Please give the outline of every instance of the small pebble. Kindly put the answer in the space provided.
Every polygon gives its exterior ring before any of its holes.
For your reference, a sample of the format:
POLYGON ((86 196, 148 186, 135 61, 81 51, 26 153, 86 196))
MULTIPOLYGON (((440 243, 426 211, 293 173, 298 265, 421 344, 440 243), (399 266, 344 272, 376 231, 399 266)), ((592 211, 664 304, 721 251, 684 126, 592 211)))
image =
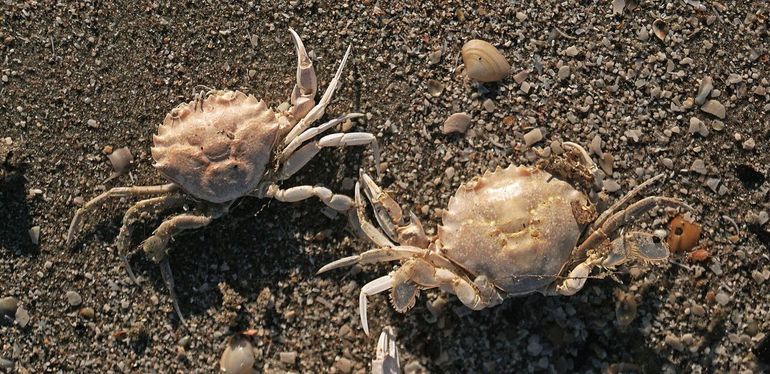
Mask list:
POLYGON ((753 138, 747 138, 749 139, 745 140, 742 144, 743 149, 748 150, 752 150, 755 148, 756 144, 753 138))
POLYGON ((492 112, 496 109, 496 105, 494 101, 490 99, 486 99, 483 103, 483 106, 486 111, 491 113, 492 112))
POLYGON ((730 296, 726 293, 721 291, 716 294, 715 300, 721 305, 724 306, 728 304, 730 300, 730 296))
POLYGON ((713 88, 712 82, 712 78, 709 76, 705 76, 702 80, 698 90, 698 93, 694 101, 698 105, 702 105, 708 97, 711 92, 713 88))
POLYGON ((563 51, 563 54, 569 57, 573 57, 577 55, 579 52, 579 51, 576 46, 571 46, 569 47, 563 51))
POLYGON ((31 318, 27 310, 22 307, 20 307, 16 310, 15 317, 16 323, 22 328, 26 327, 29 323, 31 318))
POLYGON ((81 317, 91 320, 94 319, 95 314, 95 310, 93 308, 89 307, 84 307, 79 310, 79 313, 81 317))
POLYGON ((99 128, 99 125, 97 121, 93 119, 89 119, 87 122, 87 125, 92 128, 99 128))
POLYGON ((685 347, 684 346, 684 345, 679 338, 673 335, 670 334, 665 337, 665 343, 671 347, 672 348, 678 351, 683 351, 685 347))
POLYGON ((693 314, 700 317, 705 316, 706 312, 705 308, 703 306, 699 305, 694 305, 691 309, 692 314, 693 314))
POLYGON ((527 147, 531 146, 536 143, 542 140, 543 139, 543 135, 540 129, 536 128, 528 132, 523 136, 525 143, 527 147))
POLYGON ((704 104, 701 108, 702 111, 708 113, 717 117, 724 120, 726 114, 726 110, 723 104, 716 100, 710 100, 704 104))
POLYGON ((28 230, 28 234, 32 243, 32 244, 37 245, 39 244, 40 232, 40 226, 34 226, 28 230))
POLYGON ((338 370, 339 372, 344 373, 351 373, 353 368, 353 364, 352 361, 346 358, 342 357, 334 363, 334 368, 338 370))
POLYGON ((569 66, 567 65, 563 65, 565 66, 560 67, 557 74, 559 80, 563 80, 567 79, 570 75, 571 74, 571 70, 569 66))
POLYGON ((11 369, 15 366, 14 365, 13 361, 0 357, 0 368, 7 369, 11 369))
POLYGON ((698 173, 703 175, 707 174, 707 169, 706 169, 704 161, 701 159, 695 159, 690 167, 690 170, 698 173))
POLYGON ((295 364, 298 355, 296 351, 292 351, 288 352, 282 352, 279 354, 280 358, 280 361, 286 364, 292 365, 295 364))
POLYGON ((522 84, 526 79, 528 77, 529 73, 527 70, 522 70, 522 71, 518 73, 513 76, 514 81, 518 84, 522 84))
POLYGON ((79 306, 82 302, 82 298, 77 292, 73 291, 69 291, 66 293, 66 297, 68 302, 71 306, 79 306))
POLYGON ((615 180, 611 179, 605 179, 603 182, 603 187, 607 192, 612 193, 618 191, 621 187, 615 180))
POLYGON ((0 300, 0 314, 12 315, 16 312, 18 305, 18 300, 13 297, 5 297, 0 300))

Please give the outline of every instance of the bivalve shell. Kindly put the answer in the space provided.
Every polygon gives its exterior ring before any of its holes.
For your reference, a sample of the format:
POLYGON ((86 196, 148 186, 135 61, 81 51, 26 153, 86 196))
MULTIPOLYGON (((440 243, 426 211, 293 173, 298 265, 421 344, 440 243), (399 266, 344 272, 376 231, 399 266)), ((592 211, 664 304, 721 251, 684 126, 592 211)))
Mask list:
POLYGON ((255 361, 252 351, 252 346, 247 338, 239 334, 230 338, 227 343, 227 346, 220 360, 220 373, 250 374, 255 361))
POLYGON ((493 82, 501 80, 508 76, 511 71, 511 66, 498 49, 486 41, 476 39, 466 42, 461 51, 466 73, 469 78, 482 82, 493 82))
POLYGON ((465 133, 467 130, 472 120, 472 119, 468 114, 464 112, 455 113, 448 117, 444 122, 442 130, 444 134, 455 133, 465 133))

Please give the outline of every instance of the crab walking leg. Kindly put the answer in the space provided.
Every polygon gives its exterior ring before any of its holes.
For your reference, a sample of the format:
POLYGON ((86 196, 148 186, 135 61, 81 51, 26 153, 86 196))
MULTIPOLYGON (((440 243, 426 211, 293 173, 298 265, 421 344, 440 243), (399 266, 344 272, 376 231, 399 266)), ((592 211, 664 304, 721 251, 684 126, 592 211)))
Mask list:
POLYGON ((313 127, 308 129, 298 136, 282 150, 278 160, 282 162, 287 160, 302 144, 312 139, 326 131, 332 127, 337 125, 347 120, 362 117, 365 115, 361 113, 350 113, 336 118, 316 127, 313 127))
POLYGON ((182 214, 171 218, 161 223, 151 237, 147 238, 142 244, 144 251, 151 260, 159 264, 164 281, 169 291, 175 311, 183 324, 186 323, 178 304, 178 300, 175 291, 173 275, 168 262, 166 249, 169 241, 172 236, 186 230, 196 229, 208 225, 216 217, 212 216, 205 216, 189 214, 182 214))
POLYGON ((363 133, 356 132, 352 133, 339 133, 327 135, 316 141, 306 144, 291 154, 286 161, 284 161, 278 173, 279 179, 283 180, 288 178, 294 174, 307 164, 322 148, 329 147, 341 147, 350 146, 371 145, 374 157, 375 164, 379 166, 380 160, 380 156, 379 145, 375 136, 368 133, 363 133))
POLYGON ((350 266, 357 264, 370 264, 407 259, 419 255, 425 254, 428 250, 415 247, 399 246, 391 247, 378 248, 366 251, 360 254, 339 259, 322 267, 316 274, 320 274, 338 268, 350 266))
POLYGON ((286 189, 281 189, 277 184, 272 184, 267 187, 267 191, 263 194, 254 195, 261 198, 273 198, 282 202, 296 202, 316 197, 329 207, 339 212, 346 213, 353 207, 354 203, 350 197, 340 194, 335 194, 329 189, 325 187, 305 185, 293 187, 286 189))
POLYGON ((635 197, 645 189, 665 177, 665 174, 661 173, 635 187, 629 192, 611 206, 605 211, 595 220, 593 224, 593 228, 600 227, 608 217, 618 211, 619 208, 624 205, 635 197))
POLYGON ((312 61, 306 52, 305 47, 300 37, 294 30, 289 28, 296 49, 297 59, 297 70, 296 77, 297 81, 291 95, 291 102, 292 106, 289 111, 294 118, 301 118, 308 114, 311 109, 315 105, 314 100, 317 90, 317 80, 312 61))
POLYGON ((323 116, 326 107, 329 103, 339 83, 344 66, 345 66, 351 50, 353 46, 349 46, 341 62, 335 75, 318 104, 308 111, 308 112, 292 129, 287 135, 284 140, 284 146, 288 145, 296 137, 303 132, 315 122, 323 116))
POLYGON ((129 276, 132 281, 138 285, 138 282, 133 272, 126 256, 126 250, 130 245, 130 239, 133 223, 139 220, 139 215, 143 212, 150 210, 159 211, 181 206, 186 199, 179 195, 168 195, 164 196, 142 200, 130 207, 126 212, 122 220, 122 224, 116 241, 117 251, 119 256, 123 262, 129 276))
POLYGON ((624 225, 634 220, 651 209, 660 206, 676 208, 679 207, 691 211, 695 210, 688 205, 676 199, 665 197, 655 196, 651 196, 638 201, 611 216, 598 228, 592 232, 589 236, 578 248, 578 253, 584 253, 591 248, 595 248, 602 242, 608 239, 608 236, 624 225))
POLYGON ((572 296, 583 288, 594 266, 600 263, 602 259, 597 256, 590 256, 585 261, 579 264, 573 269, 570 272, 565 280, 555 285, 555 289, 553 289, 547 294, 556 294, 566 296, 572 296))
POLYGON ((362 327, 366 335, 370 335, 369 331, 367 309, 368 302, 367 297, 389 290, 392 286, 392 279, 390 275, 386 275, 370 282, 363 286, 360 292, 359 299, 359 311, 362 327))
POLYGON ((68 230, 66 243, 71 244, 76 234, 81 228, 84 214, 98 205, 108 198, 119 197, 147 195, 160 195, 173 192, 179 189, 178 185, 170 182, 169 184, 150 186, 118 187, 113 188, 88 201, 85 205, 77 210, 68 230))

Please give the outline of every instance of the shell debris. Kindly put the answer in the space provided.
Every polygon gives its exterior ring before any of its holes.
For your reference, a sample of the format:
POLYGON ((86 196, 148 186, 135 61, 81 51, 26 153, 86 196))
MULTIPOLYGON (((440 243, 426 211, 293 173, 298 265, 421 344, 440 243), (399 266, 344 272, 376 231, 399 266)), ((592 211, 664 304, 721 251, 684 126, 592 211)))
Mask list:
POLYGON ((467 113, 463 112, 451 114, 445 121, 442 130, 444 134, 457 133, 465 133, 470 125, 472 120, 472 119, 467 113))

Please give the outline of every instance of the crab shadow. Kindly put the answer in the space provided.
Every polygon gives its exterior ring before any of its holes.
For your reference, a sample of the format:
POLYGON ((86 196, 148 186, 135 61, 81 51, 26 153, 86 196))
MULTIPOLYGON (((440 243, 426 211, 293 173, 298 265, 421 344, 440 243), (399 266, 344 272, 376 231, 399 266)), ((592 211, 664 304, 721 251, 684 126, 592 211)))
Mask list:
POLYGON ((3 162, 0 166, 0 210, 0 222, 4 222, 0 227, 0 253, 17 256, 36 256, 39 251, 38 246, 33 243, 30 237, 29 231, 33 225, 29 204, 27 200, 27 180, 24 175, 25 171, 25 164, 3 162))
MULTIPOLYGON (((513 372, 534 369, 541 360, 548 366, 536 370, 563 372, 594 372, 598 363, 623 363, 628 372, 659 373, 664 362, 652 343, 640 331, 646 322, 638 315, 627 327, 619 326, 616 320, 616 301, 612 291, 626 287, 609 280, 594 280, 576 296, 566 297, 535 294, 507 299, 502 305, 479 311, 469 311, 452 296, 437 321, 426 322, 430 313, 424 306, 424 300, 420 300, 416 308, 405 315, 392 312, 384 319, 391 320, 400 332, 399 343, 430 371, 445 372, 513 372), (489 352, 469 357, 461 352, 489 352), (479 346, 487 348, 480 351, 479 346)), ((656 315, 667 294, 658 294, 652 288, 638 294, 639 308, 646 315, 656 315)))
MULTIPOLYGON (((237 201, 227 214, 201 229, 186 231, 175 236, 169 244, 169 260, 175 283, 175 291, 184 317, 207 315, 213 310, 226 310, 222 288, 232 289, 247 304, 253 304, 266 287, 274 293, 281 283, 283 293, 298 285, 289 279, 313 277, 321 264, 331 261, 335 257, 320 250, 352 234, 346 231, 347 221, 343 215, 329 216, 323 212, 325 205, 315 198, 295 203, 284 203, 274 200, 245 197, 237 201), (323 233, 323 241, 317 240, 319 233, 323 233)), ((339 193, 352 196, 352 191, 341 191, 340 180, 345 177, 356 178, 361 152, 349 147, 343 152, 334 152, 315 158, 295 176, 281 184, 283 188, 300 185, 324 185, 339 193)), ((158 266, 146 258, 139 245, 165 217, 161 216, 136 225, 132 235, 133 249, 129 255, 129 262, 136 275, 146 278, 158 294, 168 294, 158 266)), ((282 317, 269 311, 259 316, 251 316, 246 308, 239 308, 231 329, 237 331, 253 327, 257 323, 263 326, 279 326, 282 317)), ((121 217, 115 217, 110 229, 97 226, 91 233, 84 236, 84 240, 97 233, 113 233, 116 237, 121 217)), ((169 314, 170 321, 178 326, 180 322, 175 315, 169 314)))

